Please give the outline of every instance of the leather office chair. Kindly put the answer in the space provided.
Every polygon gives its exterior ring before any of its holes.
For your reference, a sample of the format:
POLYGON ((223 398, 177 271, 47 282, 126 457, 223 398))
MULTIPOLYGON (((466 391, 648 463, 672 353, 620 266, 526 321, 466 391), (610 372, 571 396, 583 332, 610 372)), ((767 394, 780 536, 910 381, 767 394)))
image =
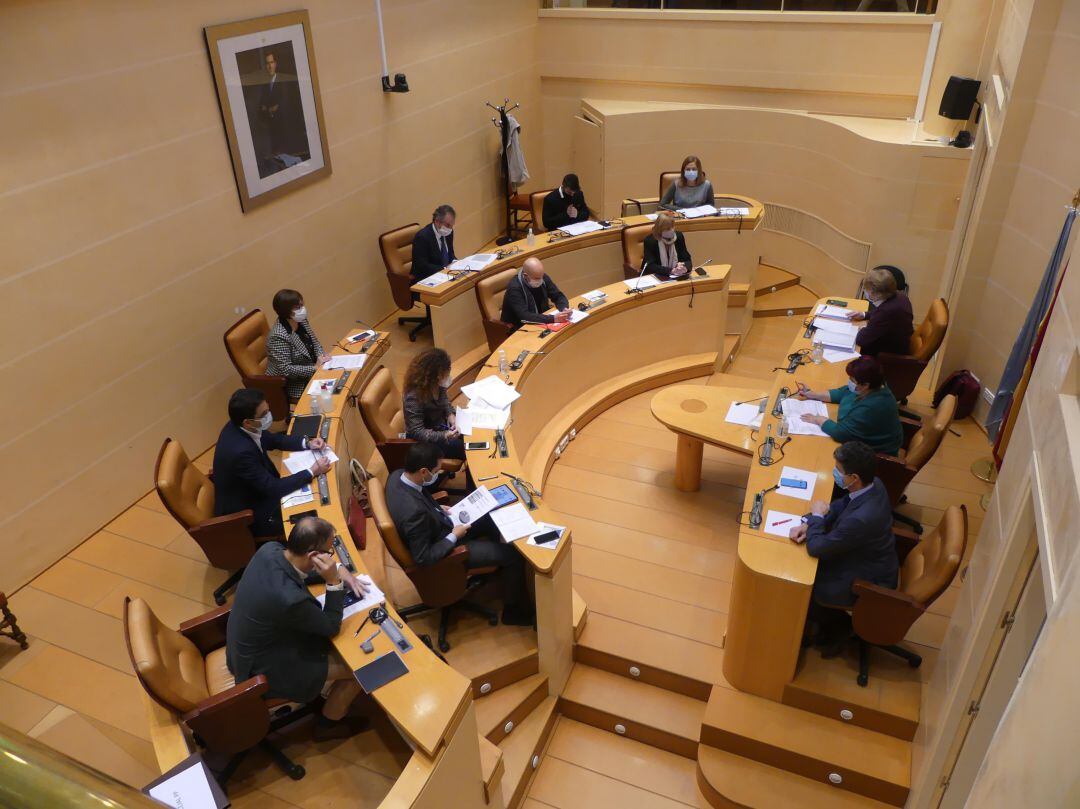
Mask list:
POLYGON ((515 277, 520 270, 516 268, 509 268, 498 273, 479 280, 475 287, 475 291, 490 352, 494 352, 498 347, 513 331, 513 326, 501 320, 502 306, 507 286, 515 277))
POLYGON ((641 215, 655 212, 658 208, 659 202, 670 185, 680 177, 680 171, 667 171, 660 174, 658 185, 658 196, 653 198, 644 197, 640 198, 625 198, 622 203, 621 210, 621 216, 641 215))
POLYGON ((397 610, 403 620, 416 614, 437 609, 441 610, 438 637, 438 647, 443 653, 451 649, 447 635, 452 608, 461 608, 486 618, 491 626, 498 625, 498 617, 495 611, 463 599, 484 583, 484 577, 496 571, 495 567, 467 569, 469 549, 460 544, 448 555, 434 564, 422 566, 416 564, 407 546, 398 533, 387 506, 383 482, 376 478, 369 480, 369 499, 375 524, 387 550, 411 581, 421 598, 421 603, 397 610))
POLYGON ((165 626, 141 598, 125 597, 123 619, 125 640, 130 660, 138 681, 153 700, 181 718, 181 722, 190 729, 199 745, 208 751, 231 756, 224 769, 214 775, 223 789, 247 753, 257 747, 269 754, 277 765, 294 781, 303 778, 306 770, 290 760, 267 739, 268 735, 313 712, 313 705, 289 711, 286 700, 263 698, 269 687, 265 675, 258 675, 237 684, 226 663, 226 628, 231 606, 222 607, 181 624, 178 631, 165 626), (272 717, 275 708, 280 715, 272 717))
POLYGON ((191 462, 179 442, 166 438, 161 447, 155 465, 154 479, 156 491, 169 514, 180 523, 200 547, 211 565, 218 568, 235 571, 213 594, 215 602, 220 605, 225 602, 225 594, 238 583, 245 567, 258 547, 250 529, 254 517, 252 509, 218 517, 214 516, 215 492, 212 480, 191 462))
MULTIPOLYGON (((408 311, 412 309, 416 300, 411 290, 413 283, 411 275, 413 238, 422 227, 415 222, 379 235, 379 244, 394 302, 399 310, 408 311)), ((409 333, 409 340, 414 343, 418 333, 431 325, 430 307, 426 306, 424 317, 402 316, 398 318, 398 325, 413 323, 417 324, 409 333)))
MULTIPOLYGON (((405 456, 409 448, 415 441, 404 437, 406 427, 401 395, 389 370, 383 365, 372 376, 359 395, 358 404, 363 420, 381 455, 388 471, 404 468, 405 456)), ((442 467, 450 476, 461 470, 464 464, 461 460, 443 459, 442 467)))
POLYGON ((534 231, 539 221, 535 216, 530 193, 526 192, 518 192, 513 185, 508 185, 507 194, 507 203, 511 217, 509 236, 519 238, 525 236, 528 228, 532 227, 534 231))
MULTIPOLYGON (((877 474, 884 484, 894 508, 906 502, 904 491, 914 477, 931 459, 939 447, 952 421, 957 405, 957 396, 949 394, 943 398, 931 417, 917 421, 901 419, 906 441, 896 457, 881 453, 877 454, 878 465, 877 474)), ((894 512, 894 519, 912 527, 916 533, 922 533, 922 526, 917 520, 894 512)))
POLYGON ((641 273, 643 258, 643 241, 652 232, 653 223, 649 222, 624 228, 621 233, 621 238, 624 266, 624 278, 629 279, 636 278, 641 273))
POLYGON ((918 325, 910 339, 908 355, 903 355, 884 352, 877 355, 887 383, 898 401, 903 405, 914 389, 924 369, 943 341, 949 322, 949 312, 945 300, 939 298, 932 303, 924 320, 918 325))
POLYGON ((535 234, 542 233, 547 231, 543 221, 543 204, 546 197, 553 189, 532 192, 529 196, 532 215, 532 228, 535 234))
POLYGON ((266 317, 260 309, 254 309, 231 326, 224 334, 224 342, 229 357, 240 376, 244 386, 262 391, 268 403, 275 422, 287 420, 289 415, 289 399, 286 392, 286 380, 284 376, 271 376, 266 374, 268 360, 266 346, 269 327, 266 317))
POLYGON ((658 198, 662 199, 667 189, 680 177, 681 171, 668 171, 666 172, 662 172, 659 178, 659 183, 658 198))
POLYGON ((860 670, 856 682, 862 687, 868 683, 870 646, 877 646, 908 661, 910 667, 917 668, 923 660, 920 656, 897 645, 903 640, 911 626, 952 583, 964 556, 967 540, 967 507, 954 505, 946 509, 940 524, 902 557, 898 588, 891 589, 860 580, 855 581, 852 588, 857 600, 851 610, 853 627, 860 644, 860 670))

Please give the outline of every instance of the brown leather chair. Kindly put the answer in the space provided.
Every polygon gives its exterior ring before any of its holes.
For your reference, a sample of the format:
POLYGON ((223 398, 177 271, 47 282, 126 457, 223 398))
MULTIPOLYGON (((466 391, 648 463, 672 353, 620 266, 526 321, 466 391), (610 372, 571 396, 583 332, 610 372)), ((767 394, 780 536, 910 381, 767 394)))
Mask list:
POLYGON ((387 550, 411 581, 421 598, 421 603, 397 610, 403 620, 416 614, 437 609, 441 610, 437 647, 444 653, 450 649, 447 634, 452 608, 461 608, 486 618, 491 626, 498 625, 498 617, 494 610, 462 600, 484 583, 483 577, 495 572, 495 567, 468 569, 469 549, 460 544, 448 555, 434 564, 422 566, 416 564, 407 546, 398 533, 387 506, 383 482, 373 477, 369 482, 369 500, 374 521, 387 550))
POLYGON ((268 735, 312 712, 313 705, 290 711, 284 708, 288 701, 263 698, 269 687, 266 676, 261 674, 237 684, 226 663, 226 628, 231 606, 220 607, 199 617, 182 623, 178 631, 167 627, 141 598, 125 597, 123 619, 125 640, 130 660, 138 681, 153 700, 180 717, 180 721, 193 733, 197 743, 207 751, 232 756, 225 768, 214 774, 223 789, 248 752, 257 747, 265 751, 290 778, 297 781, 305 776, 305 768, 294 763, 267 740, 268 735), (274 708, 280 715, 272 718, 274 708))
POLYGON ((494 352, 498 347, 514 330, 512 325, 501 320, 502 307, 506 289, 520 270, 517 268, 509 268, 493 275, 480 279, 474 287, 490 351, 494 352))
MULTIPOLYGON (((388 471, 404 468, 405 456, 409 447, 416 441, 404 437, 406 427, 402 403, 403 399, 388 368, 382 366, 373 375, 360 393, 358 404, 363 420, 383 459, 388 471)), ((465 464, 460 460, 444 459, 441 466, 450 476, 460 471, 465 464)))
POLYGON ((680 177, 681 171, 668 171, 666 172, 662 172, 659 178, 659 183, 658 198, 662 199, 667 189, 680 177))
POLYGON ((154 474, 155 488, 165 508, 185 529, 200 547, 211 565, 218 568, 235 571, 214 593, 215 603, 222 605, 225 600, 225 593, 238 583, 245 567, 257 548, 256 542, 250 530, 254 515, 252 509, 218 517, 214 516, 215 494, 213 482, 191 462, 179 442, 166 438, 161 447, 156 461, 154 474))
POLYGON ((877 355, 887 383, 898 401, 903 404, 915 388, 923 371, 934 354, 939 348, 945 336, 949 321, 949 311, 945 300, 939 298, 932 303, 924 320, 918 325, 910 339, 908 355, 904 355, 882 352, 877 355))
POLYGON ((269 327, 266 317, 260 309, 254 309, 230 327, 224 334, 224 342, 229 357, 240 376, 245 387, 258 389, 263 392, 275 421, 285 421, 289 415, 289 399, 286 392, 286 380, 284 376, 270 376, 265 374, 268 360, 266 345, 269 327))
MULTIPOLYGON (((379 244, 394 302, 398 309, 405 311, 411 310, 417 300, 410 289, 413 284, 411 275, 413 239, 422 226, 415 222, 384 233, 379 236, 379 244)), ((413 323, 417 324, 409 333, 410 342, 414 342, 418 333, 431 325, 430 307, 425 306, 425 313, 423 317, 402 316, 398 318, 398 325, 413 323)))
POLYGON ((860 580, 855 581, 852 588, 857 600, 851 610, 853 628, 860 643, 860 671, 856 681, 861 687, 868 683, 870 646, 877 646, 908 661, 910 667, 917 668, 923 660, 920 656, 897 645, 903 640, 911 626, 952 583, 965 553, 968 532, 966 506, 949 506, 939 525, 902 557, 898 588, 891 589, 860 580))
MULTIPOLYGON (((878 462, 877 475, 884 484, 894 508, 906 502, 905 489, 918 472, 929 462, 939 447, 952 421, 957 405, 957 396, 949 394, 943 398, 931 417, 919 420, 900 419, 905 432, 905 443, 896 457, 879 452, 877 458, 878 462)), ((893 513, 895 519, 910 526, 918 533, 922 534, 922 526, 918 521, 905 515, 893 513)))
POLYGON ((652 232, 653 223, 649 222, 624 228, 621 233, 621 238, 624 266, 624 278, 629 279, 635 278, 641 273, 643 260, 643 243, 645 239, 652 232))
POLYGON ((542 233, 548 231, 543 222, 543 204, 547 195, 556 189, 547 189, 533 192, 529 195, 532 214, 532 226, 534 233, 542 233))
POLYGON ((658 196, 653 198, 644 197, 640 198, 625 198, 622 203, 621 216, 640 215, 656 212, 659 202, 670 185, 677 180, 680 175, 680 171, 667 171, 660 174, 658 185, 658 196))

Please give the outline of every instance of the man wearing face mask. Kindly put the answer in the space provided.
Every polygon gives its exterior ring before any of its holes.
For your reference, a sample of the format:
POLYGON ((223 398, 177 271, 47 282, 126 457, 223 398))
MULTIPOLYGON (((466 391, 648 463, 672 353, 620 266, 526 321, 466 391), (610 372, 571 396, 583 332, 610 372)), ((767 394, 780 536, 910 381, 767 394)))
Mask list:
POLYGON ((278 317, 267 336, 267 376, 285 376, 287 397, 293 402, 299 401, 311 378, 320 365, 330 359, 311 327, 302 295, 297 290, 281 289, 273 297, 273 308, 278 317))
POLYGON ((819 500, 812 503, 810 513, 803 518, 803 523, 789 532, 793 541, 805 544, 809 555, 819 560, 808 618, 807 641, 824 645, 823 657, 832 657, 842 651, 850 624, 844 611, 825 607, 850 607, 855 600, 851 590, 854 581, 862 580, 884 587, 895 588, 898 580, 898 560, 892 528, 892 509, 888 494, 882 482, 875 477, 876 455, 872 448, 861 442, 852 441, 843 444, 835 450, 834 482, 845 494, 829 504, 819 500))
POLYGON ((220 516, 250 509, 255 513, 251 529, 255 537, 279 537, 284 535, 280 499, 311 482, 316 477, 329 471, 331 463, 319 456, 311 468, 282 478, 277 468, 267 453, 271 450, 299 451, 303 449, 314 450, 316 457, 326 447, 323 439, 269 432, 273 417, 262 391, 244 388, 233 393, 228 403, 229 420, 220 433, 215 450, 213 466, 215 494, 215 515, 220 516))
POLYGON ((455 260, 453 228, 456 220, 456 213, 453 207, 445 203, 437 207, 433 213, 431 225, 420 229, 413 238, 411 274, 414 284, 446 268, 455 260))
POLYGON ((693 265, 691 256, 686 246, 684 235, 675 230, 674 217, 669 213, 662 211, 657 215, 651 234, 643 240, 643 268, 645 272, 654 274, 661 278, 677 278, 686 276, 693 265))
POLYGON ((852 321, 867 320, 866 324, 856 335, 856 344, 863 355, 874 356, 883 352, 905 355, 910 352, 910 339, 913 333, 913 314, 911 304, 907 295, 898 292, 895 276, 886 269, 876 268, 867 275, 864 287, 871 306, 867 314, 853 313, 849 316, 852 321))
POLYGON ((532 625, 534 615, 525 584, 525 570, 522 558, 514 548, 502 542, 492 521, 486 516, 475 525, 454 525, 450 515, 450 508, 437 504, 429 490, 439 478, 442 455, 437 444, 418 442, 410 447, 406 455, 404 469, 389 473, 385 489, 386 503, 398 533, 418 566, 431 565, 446 557, 460 544, 468 548, 467 568, 495 566, 499 568, 504 597, 503 624, 532 625))
POLYGON ((545 273, 542 262, 538 258, 532 257, 525 260, 521 270, 509 283, 504 296, 501 317, 502 321, 511 325, 516 329, 525 323, 566 323, 569 319, 569 306, 568 299, 545 273), (553 314, 545 313, 553 305, 559 310, 553 314))
POLYGON ((586 221, 590 216, 590 212, 586 205, 584 196, 577 175, 572 173, 565 176, 560 187, 547 195, 544 200, 542 212, 542 219, 545 230, 555 230, 570 224, 586 221))

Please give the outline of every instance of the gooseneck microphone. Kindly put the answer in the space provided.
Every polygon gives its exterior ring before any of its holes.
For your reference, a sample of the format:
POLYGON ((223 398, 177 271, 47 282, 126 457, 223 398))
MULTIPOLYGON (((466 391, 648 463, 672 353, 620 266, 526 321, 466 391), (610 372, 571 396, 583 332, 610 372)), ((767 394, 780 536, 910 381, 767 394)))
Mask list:
POLYGON ((763 518, 763 507, 766 494, 779 488, 780 483, 760 491, 755 494, 749 521, 749 526, 754 529, 760 528, 763 518))

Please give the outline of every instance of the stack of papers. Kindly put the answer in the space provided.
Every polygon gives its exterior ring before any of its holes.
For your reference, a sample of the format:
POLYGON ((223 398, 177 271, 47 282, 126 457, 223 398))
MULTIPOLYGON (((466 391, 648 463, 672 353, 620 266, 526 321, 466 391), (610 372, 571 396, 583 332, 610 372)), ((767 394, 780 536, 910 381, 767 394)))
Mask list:
POLYGON ((600 290, 593 290, 583 294, 582 297, 591 303, 595 303, 606 300, 607 293, 600 290))
POLYGON ((486 486, 480 486, 465 498, 454 505, 450 507, 450 516, 455 527, 461 525, 470 525, 499 506, 498 503, 486 486))
POLYGON ((420 285, 427 287, 435 287, 448 282, 452 280, 451 276, 444 272, 437 272, 417 283, 420 285))
POLYGON ((577 309, 571 309, 569 323, 574 324, 586 319, 589 315, 589 311, 581 311, 577 309))
POLYGON ((782 406, 787 432, 792 435, 805 435, 822 436, 826 435, 819 426, 802 420, 801 416, 807 414, 828 417, 828 412, 824 403, 814 400, 803 400, 793 397, 789 397, 783 400, 782 406))
POLYGON ((825 304, 819 305, 818 309, 815 313, 815 320, 818 318, 825 318, 845 322, 849 321, 849 317, 855 310, 848 308, 825 304))
POLYGON ((855 324, 831 319, 819 315, 813 320, 812 325, 816 330, 813 338, 813 342, 820 342, 824 347, 843 350, 850 352, 854 350, 855 338, 860 328, 855 324))
POLYGON ((559 228, 559 230, 571 236, 579 235, 603 229, 602 225, 594 221, 588 220, 583 222, 575 223, 559 228))
POLYGON ((294 492, 282 498, 281 499, 282 508, 286 509, 312 502, 314 498, 310 484, 306 484, 294 492))
POLYGON ((854 350, 850 351, 846 350, 825 348, 823 351, 823 356, 824 360, 830 363, 847 362, 860 356, 859 352, 854 350))
POLYGON ((332 463, 336 463, 339 459, 331 448, 327 447, 319 452, 317 456, 315 452, 308 450, 290 453, 284 457, 283 462, 291 474, 295 474, 301 471, 311 468, 314 464, 317 457, 324 457, 332 463))
POLYGON ((522 396, 512 386, 508 385, 495 375, 490 375, 463 387, 462 391, 470 400, 470 407, 477 398, 487 406, 499 409, 506 408, 522 396))
POLYGON ((504 541, 508 543, 524 537, 533 535, 539 532, 539 525, 534 521, 527 508, 519 501, 490 512, 490 516, 501 534, 504 541))
POLYGON ((451 263, 449 269, 456 271, 477 272, 483 269, 496 260, 497 255, 493 253, 482 253, 468 256, 462 259, 458 259, 451 263))
POLYGON ((776 510, 769 510, 762 524, 761 529, 766 533, 786 538, 790 537, 790 531, 801 524, 801 516, 776 510))
POLYGON ((345 354, 334 356, 322 366, 324 370, 341 369, 356 369, 361 368, 365 365, 367 358, 367 354, 345 354))
POLYGON ((806 488, 795 488, 782 485, 776 490, 778 494, 808 501, 811 500, 817 477, 816 472, 785 466, 781 470, 780 478, 802 480, 807 483, 806 488))
POLYGON ((480 400, 474 400, 467 409, 458 408, 456 419, 457 429, 461 435, 471 436, 474 430, 479 429, 496 430, 505 429, 511 414, 511 407, 499 409, 488 406, 480 400))
MULTIPOLYGON (((357 573, 356 578, 367 587, 367 594, 362 598, 358 598, 346 587, 345 605, 342 616, 344 620, 359 612, 368 610, 375 606, 385 604, 386 596, 373 581, 369 575, 357 573)), ((325 606, 325 593, 316 597, 321 606, 325 606)))
POLYGON ((764 413, 760 405, 767 403, 763 401, 742 404, 734 402, 730 406, 725 419, 726 422, 749 427, 756 429, 760 428, 764 413))
POLYGON ((718 214, 721 216, 748 216, 750 209, 747 207, 722 207, 718 209, 718 214))
POLYGON ((697 207, 678 209, 678 212, 687 218, 698 218, 718 214, 718 209, 712 205, 702 205, 697 207))
POLYGON ((624 283, 628 288, 641 290, 660 285, 660 280, 653 275, 645 275, 638 278, 624 280, 624 283))

